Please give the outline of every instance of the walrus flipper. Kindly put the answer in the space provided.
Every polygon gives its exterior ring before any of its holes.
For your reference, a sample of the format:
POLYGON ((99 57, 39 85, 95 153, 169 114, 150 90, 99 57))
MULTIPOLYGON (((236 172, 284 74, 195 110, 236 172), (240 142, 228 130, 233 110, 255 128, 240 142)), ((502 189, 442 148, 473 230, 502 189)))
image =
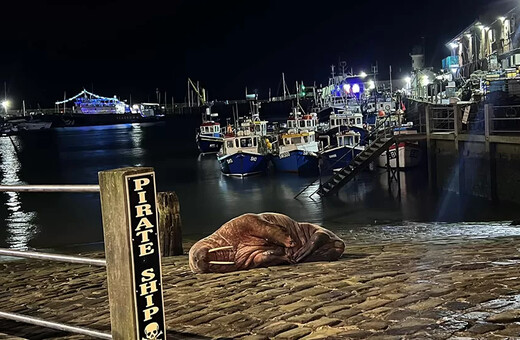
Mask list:
POLYGON ((326 245, 330 241, 330 237, 327 234, 319 232, 315 232, 311 237, 293 256, 293 258, 297 263, 302 262, 310 255, 318 249, 326 245))

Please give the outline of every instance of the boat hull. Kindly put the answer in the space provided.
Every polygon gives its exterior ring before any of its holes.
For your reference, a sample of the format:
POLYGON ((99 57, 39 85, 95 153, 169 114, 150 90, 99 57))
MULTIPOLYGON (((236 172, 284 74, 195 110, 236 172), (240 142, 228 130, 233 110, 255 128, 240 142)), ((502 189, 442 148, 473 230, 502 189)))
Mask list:
POLYGON ((334 170, 341 169, 347 166, 352 160, 357 155, 362 152, 362 148, 355 148, 347 146, 338 147, 327 150, 322 151, 320 154, 322 161, 321 167, 321 171, 326 173, 329 172, 333 172, 334 170), (351 151, 354 149, 354 152, 351 151))
POLYGON ((268 160, 267 156, 252 153, 244 152, 241 152, 230 155, 226 155, 218 158, 220 165, 222 173, 229 176, 243 177, 263 173, 267 171, 268 164, 268 160))
POLYGON ((316 154, 307 152, 302 150, 293 150, 289 152, 283 152, 273 157, 272 160, 275 170, 279 172, 286 172, 297 173, 300 175, 317 175, 319 172, 319 166, 318 157, 316 154))
MULTIPOLYGON (((419 165, 422 157, 422 151, 418 144, 404 143, 404 142, 399 144, 398 154, 399 160, 399 168, 404 169, 411 168, 415 167, 419 165)), ((390 148, 390 168, 397 168, 396 154, 396 150, 395 145, 390 148)), ((387 161, 387 153, 383 152, 378 160, 378 167, 386 167, 387 161)))
POLYGON ((216 153, 221 149, 223 142, 223 138, 210 136, 206 136, 198 134, 197 133, 196 140, 199 151, 203 154, 216 153))

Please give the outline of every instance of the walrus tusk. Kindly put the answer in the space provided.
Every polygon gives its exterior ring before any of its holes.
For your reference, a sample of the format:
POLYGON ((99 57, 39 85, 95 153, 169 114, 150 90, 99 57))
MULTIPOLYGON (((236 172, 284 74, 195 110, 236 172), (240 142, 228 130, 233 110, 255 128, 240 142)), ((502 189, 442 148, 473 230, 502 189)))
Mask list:
POLYGON ((224 250, 233 249, 233 246, 222 246, 224 247, 213 248, 209 250, 208 249, 208 253, 215 252, 220 250, 224 250))
POLYGON ((235 262, 231 262, 219 261, 209 261, 209 264, 222 265, 235 265, 235 262))

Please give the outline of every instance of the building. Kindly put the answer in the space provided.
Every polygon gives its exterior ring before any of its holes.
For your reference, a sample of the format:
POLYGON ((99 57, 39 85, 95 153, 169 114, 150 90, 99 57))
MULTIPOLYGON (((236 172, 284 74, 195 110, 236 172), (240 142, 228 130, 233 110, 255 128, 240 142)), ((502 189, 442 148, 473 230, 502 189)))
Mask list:
POLYGON ((471 74, 479 70, 487 72, 496 73, 497 77, 516 77, 520 63, 520 36, 517 36, 517 32, 520 22, 520 6, 500 15, 491 17, 491 15, 485 16, 475 21, 447 43, 446 46, 452 51, 451 55, 443 60, 443 69, 452 72, 456 78, 469 78, 471 74))

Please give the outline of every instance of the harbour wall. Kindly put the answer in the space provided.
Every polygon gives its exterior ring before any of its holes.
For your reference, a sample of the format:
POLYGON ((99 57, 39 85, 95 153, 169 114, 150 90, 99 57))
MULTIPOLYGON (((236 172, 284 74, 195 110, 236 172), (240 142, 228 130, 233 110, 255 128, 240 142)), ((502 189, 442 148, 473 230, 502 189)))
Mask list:
POLYGON ((512 106, 477 105, 469 103, 465 103, 453 105, 434 105, 418 102, 410 102, 410 119, 416 122, 414 125, 427 134, 427 146, 429 181, 432 188, 441 191, 447 191, 456 193, 462 196, 468 195, 486 198, 493 201, 498 201, 520 203, 520 136, 518 128, 520 121, 520 107, 512 106))

